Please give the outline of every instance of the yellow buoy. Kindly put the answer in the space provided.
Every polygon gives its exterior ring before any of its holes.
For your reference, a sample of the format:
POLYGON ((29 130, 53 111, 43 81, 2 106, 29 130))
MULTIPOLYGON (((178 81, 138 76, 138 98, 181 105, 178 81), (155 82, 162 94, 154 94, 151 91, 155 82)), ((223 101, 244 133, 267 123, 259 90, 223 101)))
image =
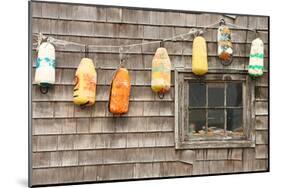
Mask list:
POLYGON ((171 83, 171 64, 169 56, 166 49, 162 47, 158 48, 153 58, 152 63, 151 85, 152 90, 155 92, 162 94, 167 93, 165 92, 169 91, 171 83))
POLYGON ((203 75, 207 73, 208 71, 207 53, 207 51, 206 42, 204 38, 200 36, 198 36, 194 39, 193 43, 192 54, 192 72, 197 75, 203 75))
POLYGON ((89 106, 94 104, 95 103, 96 91, 96 86, 97 76, 96 72, 95 67, 92 60, 88 58, 83 58, 80 63, 77 69, 75 76, 75 84, 73 97, 73 101, 76 105, 83 106, 89 106))

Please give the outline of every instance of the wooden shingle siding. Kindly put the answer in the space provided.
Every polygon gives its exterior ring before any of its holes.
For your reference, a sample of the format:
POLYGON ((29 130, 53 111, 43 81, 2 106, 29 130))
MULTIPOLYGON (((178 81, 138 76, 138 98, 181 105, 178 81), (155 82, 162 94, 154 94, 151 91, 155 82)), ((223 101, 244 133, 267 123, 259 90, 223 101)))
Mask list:
POLYGON ((37 161, 33 164, 33 168, 37 169, 42 168, 62 167, 77 166, 99 165, 106 164, 124 164, 139 163, 162 162, 169 162, 178 161, 187 164, 193 164, 194 153, 192 151, 180 152, 176 152, 173 147, 151 147, 147 148, 139 147, 137 148, 131 148, 108 150, 109 149, 87 150, 65 151, 44 152, 46 151, 33 152, 33 158, 37 161), (191 159, 188 161, 184 159, 191 159))
MULTIPOLYGON (((174 70, 179 67, 191 69, 192 49, 193 37, 164 42, 164 46, 167 50, 172 64, 171 90, 161 100, 151 89, 151 64, 155 51, 160 45, 159 43, 123 49, 129 53, 125 65, 129 70, 131 85, 129 112, 121 116, 113 116, 108 110, 108 95, 113 75, 120 62, 118 48, 99 48, 90 46, 88 56, 94 60, 97 73, 97 83, 96 102, 94 106, 82 109, 72 103, 75 72, 81 60, 85 55, 85 47, 72 45, 62 46, 56 46, 56 82, 46 95, 41 94, 39 88, 34 82, 36 51, 36 45, 32 49, 32 117, 32 185, 54 184, 80 182, 105 181, 111 180, 194 175, 268 170, 268 60, 268 17, 239 15, 235 20, 222 14, 212 14, 195 12, 153 10, 149 9, 134 9, 128 8, 41 2, 32 2, 32 33, 38 33, 64 40, 95 45, 110 45, 114 46, 161 40, 176 35, 189 32, 192 28, 199 28, 216 22, 223 17, 227 22, 262 31, 259 37, 263 40, 265 49, 265 71, 264 76, 255 80, 254 126, 255 138, 255 148, 239 148, 175 150, 175 103, 174 70)), ((234 51, 232 64, 227 67, 222 66, 217 57, 217 27, 211 27, 203 35, 207 42, 209 71, 234 69, 247 70, 251 42, 255 37, 254 33, 242 28, 232 28, 233 47, 234 51)))

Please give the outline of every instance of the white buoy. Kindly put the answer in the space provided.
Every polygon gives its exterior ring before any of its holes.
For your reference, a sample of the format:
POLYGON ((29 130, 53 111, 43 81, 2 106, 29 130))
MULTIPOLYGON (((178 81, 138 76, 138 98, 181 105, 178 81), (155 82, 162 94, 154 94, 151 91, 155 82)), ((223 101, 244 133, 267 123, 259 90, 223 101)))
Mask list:
POLYGON ((264 46, 262 41, 260 38, 256 38, 256 39, 252 41, 250 55, 248 70, 249 75, 255 77, 261 76, 263 75, 264 63, 264 46))
POLYGON ((39 46, 38 55, 37 59, 36 60, 35 82, 37 84, 40 86, 40 91, 43 93, 47 93, 50 86, 51 85, 55 83, 55 50, 54 46, 50 43, 48 42, 44 42, 39 46))

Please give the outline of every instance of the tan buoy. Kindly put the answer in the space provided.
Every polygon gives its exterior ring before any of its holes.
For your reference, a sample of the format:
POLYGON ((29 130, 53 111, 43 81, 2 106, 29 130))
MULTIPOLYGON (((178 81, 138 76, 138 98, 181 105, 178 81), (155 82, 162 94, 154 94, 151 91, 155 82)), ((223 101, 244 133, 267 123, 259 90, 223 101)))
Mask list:
POLYGON ((222 64, 225 65, 230 65, 232 62, 233 50, 231 38, 231 30, 226 25, 222 24, 218 29, 218 33, 217 37, 218 41, 218 56, 221 61, 222 64))
POLYGON ((157 49, 152 61, 152 65, 151 82, 151 87, 153 91, 158 93, 160 98, 163 98, 165 93, 169 91, 170 90, 171 82, 171 64, 169 56, 167 51, 166 48, 161 47, 157 49))

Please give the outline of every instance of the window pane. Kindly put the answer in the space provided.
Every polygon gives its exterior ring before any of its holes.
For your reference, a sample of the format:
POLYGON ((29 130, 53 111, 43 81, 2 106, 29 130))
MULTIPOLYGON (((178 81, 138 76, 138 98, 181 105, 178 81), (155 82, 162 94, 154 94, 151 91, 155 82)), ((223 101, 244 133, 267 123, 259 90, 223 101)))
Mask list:
POLYGON ((211 107, 224 106, 224 84, 222 83, 211 83, 213 84, 208 84, 208 106, 211 107))
POLYGON ((227 100, 227 106, 242 106, 242 83, 228 83, 227 86, 227 98, 226 96, 227 100))
POLYGON ((203 110, 199 109, 201 110, 195 109, 197 110, 189 110, 189 133, 194 133, 199 131, 203 129, 204 131, 206 124, 206 110, 203 110))
POLYGON ((213 135, 223 135, 224 133, 224 110, 222 109, 218 109, 220 110, 209 110, 208 113, 208 133, 210 136, 213 135))
POLYGON ((243 133, 243 122, 242 124, 243 116, 243 110, 241 109, 227 109, 227 130, 231 132, 228 133, 236 132, 237 133, 243 133))
POLYGON ((189 86, 189 106, 197 107, 201 106, 205 106, 206 102, 206 87, 205 83, 190 83, 189 86))

